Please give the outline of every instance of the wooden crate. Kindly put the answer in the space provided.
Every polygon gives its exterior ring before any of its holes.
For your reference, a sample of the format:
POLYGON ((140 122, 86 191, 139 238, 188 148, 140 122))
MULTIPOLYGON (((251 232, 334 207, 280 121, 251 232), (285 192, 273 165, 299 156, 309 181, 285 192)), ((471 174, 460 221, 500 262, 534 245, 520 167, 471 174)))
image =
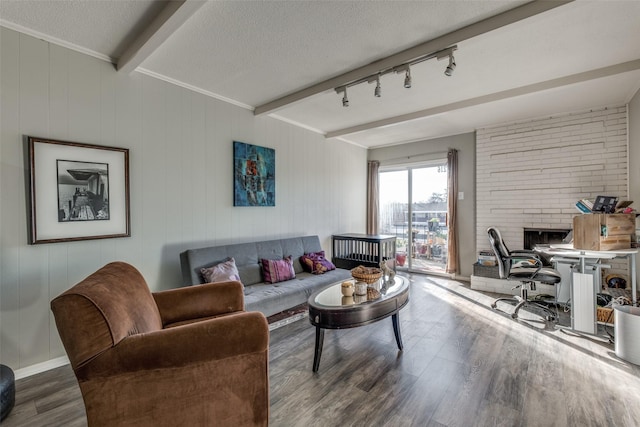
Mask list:
POLYGON ((635 232, 635 214, 584 214, 573 217, 573 230, 574 248, 578 249, 600 251, 623 249, 629 249, 631 246, 631 237, 635 232))

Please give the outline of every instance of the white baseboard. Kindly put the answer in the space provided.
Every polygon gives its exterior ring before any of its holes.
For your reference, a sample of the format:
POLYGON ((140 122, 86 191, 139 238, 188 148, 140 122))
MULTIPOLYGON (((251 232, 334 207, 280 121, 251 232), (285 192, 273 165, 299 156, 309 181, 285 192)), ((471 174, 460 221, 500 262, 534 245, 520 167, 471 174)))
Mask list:
POLYGON ((36 364, 23 368, 18 369, 14 371, 15 378, 16 380, 24 378, 40 373, 62 366, 69 364, 70 362, 67 356, 62 356, 60 357, 36 364))

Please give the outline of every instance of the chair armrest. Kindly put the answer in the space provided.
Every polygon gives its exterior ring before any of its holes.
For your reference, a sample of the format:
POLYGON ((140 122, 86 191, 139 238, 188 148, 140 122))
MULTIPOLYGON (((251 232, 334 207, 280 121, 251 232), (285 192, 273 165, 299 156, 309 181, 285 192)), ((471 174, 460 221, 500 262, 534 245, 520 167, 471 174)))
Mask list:
POLYGON ((148 333, 132 335, 124 339, 119 343, 76 369, 77 379, 88 380, 92 378, 121 375, 135 372, 140 376, 144 371, 156 376, 158 370, 184 367, 189 365, 206 363, 231 357, 268 351, 269 337, 268 325, 265 316, 259 312, 241 312, 218 318, 209 319, 177 327, 164 329, 148 333))
POLYGON ((528 250, 524 249, 522 250, 515 250, 510 252, 510 256, 513 257, 521 257, 525 256, 538 259, 540 258, 540 254, 537 252, 533 250, 528 250))
POLYGON ((205 284, 167 290, 153 293, 154 298, 157 305, 164 325, 181 321, 210 317, 244 310, 244 296, 242 283, 236 281, 205 284))

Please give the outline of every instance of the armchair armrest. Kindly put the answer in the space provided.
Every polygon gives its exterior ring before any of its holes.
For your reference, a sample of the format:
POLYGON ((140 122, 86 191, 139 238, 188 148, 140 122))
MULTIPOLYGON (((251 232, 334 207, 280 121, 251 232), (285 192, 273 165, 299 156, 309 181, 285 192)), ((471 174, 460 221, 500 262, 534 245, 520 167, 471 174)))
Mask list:
POLYGON ((220 360, 236 356, 268 351, 269 335, 268 325, 265 316, 259 312, 241 312, 218 318, 209 319, 173 328, 169 328, 149 333, 132 335, 124 339, 119 343, 76 369, 77 379, 89 380, 96 377, 121 375, 137 372, 136 377, 143 372, 153 372, 162 369, 170 369, 220 360))
POLYGON ((228 281, 230 282, 213 283, 186 287, 156 292, 152 294, 156 303, 164 325, 181 321, 210 317, 244 310, 244 296, 242 283, 235 281, 228 281))

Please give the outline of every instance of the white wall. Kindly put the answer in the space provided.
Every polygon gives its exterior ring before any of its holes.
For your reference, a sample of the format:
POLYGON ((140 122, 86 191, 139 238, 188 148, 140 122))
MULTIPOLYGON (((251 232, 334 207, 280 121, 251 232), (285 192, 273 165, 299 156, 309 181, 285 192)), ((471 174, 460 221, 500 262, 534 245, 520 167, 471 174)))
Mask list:
POLYGON ((369 150, 369 160, 379 160, 382 166, 403 163, 407 163, 446 158, 447 151, 451 148, 458 150, 458 191, 464 193, 464 200, 459 200, 457 214, 459 237, 459 271, 458 275, 462 278, 469 278, 472 273, 472 266, 477 258, 475 251, 475 214, 476 208, 475 165, 476 161, 475 154, 475 133, 468 133, 453 136, 369 150))
MULTIPOLYGON (((640 211, 640 90, 638 90, 633 97, 628 105, 629 148, 629 194, 630 200, 634 200, 634 207, 640 211)), ((636 274, 637 283, 640 283, 640 269, 637 269, 636 274)), ((637 216, 636 221, 636 230, 640 229, 640 220, 637 216)), ((636 257, 636 264, 640 266, 640 253, 636 257)))
POLYGON ((121 75, 113 65, 2 27, 0 37, 0 115, 0 361, 16 370, 65 355, 49 307, 50 300, 111 260, 125 260, 140 269, 153 291, 180 285, 179 253, 186 248, 312 234, 318 234, 325 249, 329 251, 331 233, 365 232, 366 150, 339 142, 331 142, 314 133, 265 117, 257 118, 249 111, 140 74, 121 75), (28 245, 24 146, 23 135, 130 148, 131 214, 132 237, 67 243, 28 245), (270 147, 276 149, 276 207, 233 207, 232 140, 270 147))
POLYGON ((627 199, 627 116, 626 105, 562 114, 477 130, 477 250, 489 248, 486 230, 488 226, 499 226, 503 237, 510 248, 523 248, 523 228, 572 228, 572 218, 578 214, 574 203, 581 198, 594 200, 597 195, 610 195, 627 199))
POLYGON ((640 211, 640 90, 636 92, 628 106, 629 148, 629 195, 630 199, 635 201, 633 206, 640 211))

